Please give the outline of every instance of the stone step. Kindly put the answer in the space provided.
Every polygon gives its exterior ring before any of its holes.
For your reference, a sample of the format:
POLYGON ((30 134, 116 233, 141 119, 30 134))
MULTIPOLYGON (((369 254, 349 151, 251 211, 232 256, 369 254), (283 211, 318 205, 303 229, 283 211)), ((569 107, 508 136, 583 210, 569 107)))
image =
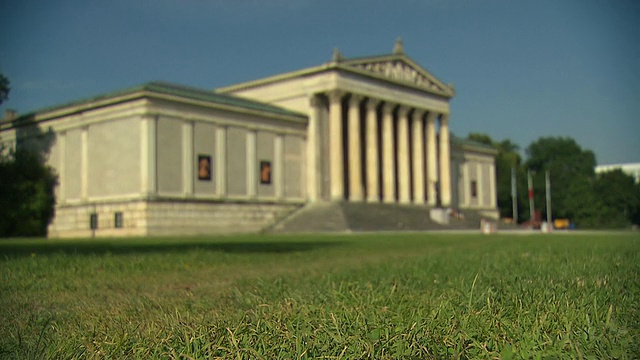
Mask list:
POLYGON ((457 229, 480 229, 480 224, 484 216, 477 212, 469 210, 464 211, 464 213, 442 210, 448 219, 448 223, 442 223, 432 220, 430 216, 431 208, 426 206, 412 205, 386 204, 359 202, 317 202, 319 203, 308 204, 298 210, 293 212, 265 230, 265 232, 288 233, 337 232, 392 231, 419 231, 457 229))

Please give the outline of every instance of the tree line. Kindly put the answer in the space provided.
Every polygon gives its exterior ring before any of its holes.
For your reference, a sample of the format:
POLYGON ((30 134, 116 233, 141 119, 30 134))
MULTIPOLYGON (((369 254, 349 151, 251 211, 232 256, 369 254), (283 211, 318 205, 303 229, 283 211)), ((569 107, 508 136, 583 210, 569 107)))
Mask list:
POLYGON ((480 133, 470 133, 467 139, 495 147, 498 152, 496 159, 497 199, 501 217, 510 219, 513 213, 512 180, 512 171, 515 171, 517 193, 516 200, 519 223, 531 219, 528 195, 528 171, 532 175, 535 210, 542 215, 542 219, 546 219, 545 184, 545 171, 550 173, 552 213, 554 219, 567 219, 578 228, 621 228, 640 224, 640 184, 635 183, 634 178, 618 169, 598 174, 595 173, 596 159, 592 151, 581 147, 575 140, 569 137, 542 137, 530 144, 525 150, 526 158, 522 158, 519 153, 519 146, 509 140, 495 141, 488 135, 480 133))

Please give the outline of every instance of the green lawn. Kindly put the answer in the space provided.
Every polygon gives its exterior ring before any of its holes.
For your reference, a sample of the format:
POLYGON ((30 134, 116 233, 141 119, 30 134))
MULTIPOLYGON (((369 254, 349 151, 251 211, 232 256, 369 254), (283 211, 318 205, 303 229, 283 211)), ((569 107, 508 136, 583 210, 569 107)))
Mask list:
POLYGON ((636 233, 525 235, 420 234, 316 235, 292 236, 260 235, 205 238, 58 241, 30 240, 0 241, 0 358, 155 358, 295 359, 338 358, 344 359, 451 358, 607 358, 640 359, 640 235, 636 233))

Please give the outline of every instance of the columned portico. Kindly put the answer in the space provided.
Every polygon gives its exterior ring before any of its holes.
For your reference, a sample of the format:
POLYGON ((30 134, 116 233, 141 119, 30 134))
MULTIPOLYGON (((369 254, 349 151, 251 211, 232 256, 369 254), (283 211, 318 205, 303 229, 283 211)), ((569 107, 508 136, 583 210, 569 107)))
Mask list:
MULTIPOLYGON (((437 206, 447 207, 451 205, 451 187, 448 115, 426 108, 415 107, 384 99, 371 98, 361 94, 344 91, 331 91, 323 94, 314 94, 310 100, 312 111, 309 133, 309 152, 319 151, 317 143, 320 101, 323 97, 328 111, 328 152, 330 183, 330 200, 362 201, 437 206), (436 132, 439 127, 439 142, 436 132)), ((309 174, 321 171, 317 163, 322 161, 323 155, 316 158, 309 154, 309 174)), ((312 186, 309 195, 311 202, 317 192, 312 186)))

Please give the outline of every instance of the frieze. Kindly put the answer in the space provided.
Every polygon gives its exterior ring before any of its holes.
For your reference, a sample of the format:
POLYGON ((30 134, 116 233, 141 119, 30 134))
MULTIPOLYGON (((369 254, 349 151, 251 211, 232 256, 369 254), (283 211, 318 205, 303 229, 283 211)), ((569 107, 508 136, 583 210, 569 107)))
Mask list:
POLYGON ((424 88, 439 91, 444 91, 439 86, 420 73, 412 67, 404 63, 398 61, 394 62, 381 62, 361 64, 356 65, 357 68, 380 74, 390 79, 405 82, 424 88))

